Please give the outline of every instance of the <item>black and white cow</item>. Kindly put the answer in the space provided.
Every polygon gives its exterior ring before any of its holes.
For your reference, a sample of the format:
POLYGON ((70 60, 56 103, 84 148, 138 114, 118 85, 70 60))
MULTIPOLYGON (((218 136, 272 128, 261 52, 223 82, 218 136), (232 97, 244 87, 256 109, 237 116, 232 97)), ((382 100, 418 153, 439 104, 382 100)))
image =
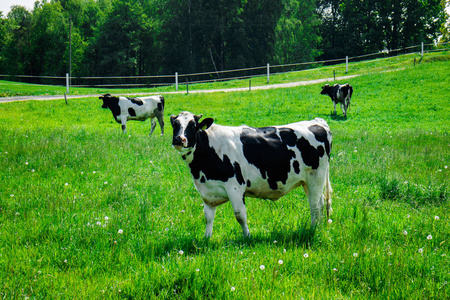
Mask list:
POLYGON ((352 86, 347 83, 347 84, 342 85, 340 84, 336 84, 332 86, 330 86, 327 84, 324 86, 322 88, 321 94, 330 96, 331 100, 333 101, 334 107, 334 114, 336 114, 336 103, 340 103, 341 108, 343 113, 346 118, 347 114, 347 110, 350 106, 351 97, 353 92, 353 90, 352 86))
POLYGON ((133 98, 129 98, 121 96, 119 97, 111 96, 110 94, 106 94, 98 98, 104 101, 103 102, 102 108, 109 108, 111 111, 116 122, 122 124, 122 129, 125 134, 126 132, 126 122, 129 120, 135 120, 144 121, 151 117, 151 128, 150 135, 152 134, 156 126, 156 119, 157 119, 161 128, 161 135, 164 135, 164 123, 163 119, 164 111, 164 99, 161 95, 155 96, 133 98))
POLYGON ((214 124, 213 118, 205 118, 200 122, 201 115, 195 115, 189 112, 182 112, 177 116, 171 114, 171 123, 173 127, 173 147, 179 151, 190 170, 196 188, 203 198, 206 223, 205 237, 211 237, 216 207, 230 200, 235 216, 242 228, 244 237, 249 236, 245 203, 245 196, 268 199, 275 201, 300 185, 304 187, 310 205, 311 225, 314 226, 318 220, 325 200, 327 204, 327 217, 331 212, 331 187, 329 179, 329 163, 332 140, 331 133, 326 121, 320 118, 286 125, 257 128, 245 126, 233 127, 214 124))

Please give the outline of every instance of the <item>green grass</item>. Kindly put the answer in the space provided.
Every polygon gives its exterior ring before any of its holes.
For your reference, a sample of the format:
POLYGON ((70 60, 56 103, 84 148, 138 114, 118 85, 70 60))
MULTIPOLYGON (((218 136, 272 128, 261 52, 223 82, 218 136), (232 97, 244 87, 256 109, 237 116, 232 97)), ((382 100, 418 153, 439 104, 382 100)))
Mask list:
POLYGON ((446 299, 450 294, 450 212, 449 208, 450 120, 450 64, 448 59, 425 60, 414 68, 411 64, 398 71, 384 73, 371 71, 379 61, 354 65, 362 75, 349 81, 355 89, 349 118, 331 115, 332 104, 329 98, 319 95, 321 84, 285 89, 232 93, 166 95, 166 136, 160 137, 158 127, 153 136, 148 138, 149 122, 129 122, 127 136, 121 133, 120 125, 114 122, 109 111, 101 109, 101 101, 95 98, 71 100, 67 106, 63 100, 0 103, 0 297, 5 298, 39 298, 102 299, 109 298, 182 299, 446 299), (318 117, 326 119, 333 132, 331 171, 334 211, 330 223, 324 219, 315 231, 309 228, 310 217, 306 197, 300 188, 276 202, 254 199, 246 200, 251 238, 245 241, 228 202, 217 209, 212 240, 203 240, 204 222, 202 202, 183 161, 171 146, 170 114, 177 114, 182 109, 214 118, 218 124, 261 126, 287 123, 318 117))

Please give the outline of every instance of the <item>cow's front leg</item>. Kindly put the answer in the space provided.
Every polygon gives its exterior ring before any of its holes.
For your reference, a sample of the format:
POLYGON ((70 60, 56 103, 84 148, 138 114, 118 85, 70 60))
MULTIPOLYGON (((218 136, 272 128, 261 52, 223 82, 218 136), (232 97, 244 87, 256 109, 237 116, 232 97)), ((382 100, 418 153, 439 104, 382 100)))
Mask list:
POLYGON ((237 192, 229 196, 230 201, 231 201, 235 216, 236 219, 241 226, 243 233, 244 238, 250 237, 250 235, 247 223, 247 217, 245 203, 245 196, 241 193, 237 193, 237 192))
POLYGON ((212 207, 210 206, 206 203, 204 203, 204 213, 206 221, 206 227, 205 234, 205 238, 210 238, 212 235, 213 225, 216 209, 216 207, 212 207))
POLYGON ((126 132, 126 121, 127 121, 126 117, 122 117, 121 120, 121 124, 124 135, 126 132))

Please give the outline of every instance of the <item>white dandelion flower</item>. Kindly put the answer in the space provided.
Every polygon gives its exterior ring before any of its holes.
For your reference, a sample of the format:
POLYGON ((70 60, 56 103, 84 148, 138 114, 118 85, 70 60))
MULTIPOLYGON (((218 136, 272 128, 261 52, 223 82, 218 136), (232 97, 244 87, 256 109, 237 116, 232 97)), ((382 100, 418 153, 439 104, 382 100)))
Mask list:
POLYGON ((305 258, 308 258, 309 257, 308 253, 306 253, 302 256, 305 258))
POLYGON ((278 262, 281 266, 284 262, 283 261, 283 260, 280 259, 278 262))
POLYGON ((431 240, 432 239, 432 235, 428 235, 427 238, 429 240, 431 240))
POLYGON ((265 268, 264 264, 263 266, 262 264, 260 267, 261 270, 264 270, 265 268))
POLYGON ((121 230, 120 228, 118 231, 118 234, 122 234, 123 232, 122 228, 121 230))
POLYGON ((235 287, 231 287, 231 290, 232 292, 235 291, 235 287))

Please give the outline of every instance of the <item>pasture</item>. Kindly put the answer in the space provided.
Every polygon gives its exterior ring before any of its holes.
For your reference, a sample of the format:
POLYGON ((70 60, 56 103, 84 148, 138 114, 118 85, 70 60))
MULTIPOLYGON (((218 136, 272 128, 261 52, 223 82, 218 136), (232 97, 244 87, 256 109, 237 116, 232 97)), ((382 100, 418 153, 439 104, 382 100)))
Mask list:
POLYGON ((358 72, 365 74, 349 81, 355 90, 347 120, 339 110, 337 115, 331 115, 332 103, 328 96, 320 96, 321 84, 282 89, 234 93, 186 94, 167 94, 165 113, 166 135, 160 136, 159 126, 149 138, 150 122, 129 121, 126 136, 98 98, 71 100, 67 106, 63 100, 0 103, 0 298, 31 298, 106 299, 125 298, 162 299, 444 299, 450 295, 450 211, 449 207, 450 149, 450 57, 449 52, 433 56, 414 67, 410 63, 393 72, 374 72, 366 68, 368 64, 381 68, 378 61, 357 64, 358 72), (316 230, 311 230, 309 209, 304 192, 300 187, 276 202, 247 198, 248 223, 252 238, 244 239, 229 202, 217 208, 213 238, 205 241, 202 201, 180 156, 171 146, 172 137, 169 116, 183 110, 214 118, 217 124, 260 126, 284 124, 319 117, 327 121, 333 133, 330 173, 332 187, 333 213, 329 221, 324 218, 316 230))

